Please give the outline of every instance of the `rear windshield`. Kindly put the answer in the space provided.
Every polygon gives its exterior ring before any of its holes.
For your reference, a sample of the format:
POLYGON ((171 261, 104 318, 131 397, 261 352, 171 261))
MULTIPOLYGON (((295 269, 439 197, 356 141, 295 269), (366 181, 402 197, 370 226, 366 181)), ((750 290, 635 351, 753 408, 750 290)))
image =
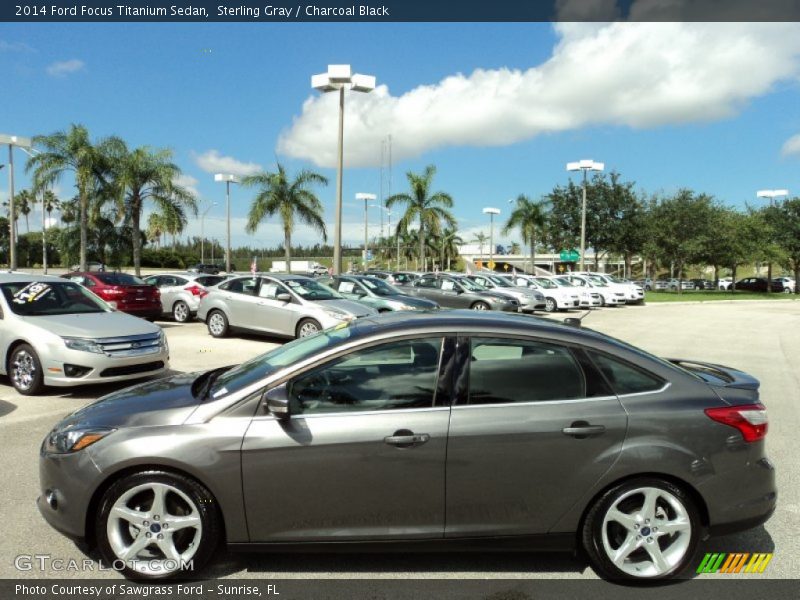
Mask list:
POLYGON ((124 273, 95 273, 94 276, 103 283, 107 285, 147 285, 142 279, 132 275, 124 273))
POLYGON ((31 317, 87 313, 100 313, 109 311, 107 306, 96 296, 78 284, 71 282, 48 282, 25 282, 0 284, 0 289, 11 311, 18 315, 31 317))

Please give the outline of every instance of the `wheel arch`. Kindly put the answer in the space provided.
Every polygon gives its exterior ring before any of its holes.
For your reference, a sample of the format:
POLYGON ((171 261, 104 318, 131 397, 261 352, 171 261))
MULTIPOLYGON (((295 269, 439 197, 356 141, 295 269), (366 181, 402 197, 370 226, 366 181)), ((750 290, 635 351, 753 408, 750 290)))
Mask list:
POLYGON ((95 523, 102 497, 111 486, 125 477, 144 471, 159 471, 170 474, 178 475, 192 480, 206 488, 214 499, 214 505, 221 524, 220 544, 224 544, 227 539, 227 528, 225 518, 218 499, 211 486, 188 470, 172 465, 153 462, 139 464, 125 466, 109 474, 95 489, 87 506, 84 521, 85 542, 91 547, 95 546, 97 541, 95 527, 95 523))
POLYGON ((642 478, 653 478, 662 480, 677 486, 687 493, 695 504, 700 515, 702 526, 707 529, 710 525, 710 517, 706 501, 696 488, 684 479, 670 474, 654 471, 648 472, 634 473, 626 475, 608 483, 593 495, 583 508, 578 523, 576 533, 576 547, 582 552, 582 536, 587 516, 600 498, 611 489, 632 480, 642 478))

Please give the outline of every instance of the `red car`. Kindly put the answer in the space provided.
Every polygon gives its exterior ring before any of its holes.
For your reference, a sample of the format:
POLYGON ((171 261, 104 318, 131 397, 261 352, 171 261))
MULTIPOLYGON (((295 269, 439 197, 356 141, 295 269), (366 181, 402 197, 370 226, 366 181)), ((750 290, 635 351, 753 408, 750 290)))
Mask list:
POLYGON ((160 293, 157 288, 130 274, 117 272, 74 272, 63 275, 62 277, 81 284, 105 301, 112 307, 120 311, 144 318, 153 319, 160 316, 162 311, 160 293))

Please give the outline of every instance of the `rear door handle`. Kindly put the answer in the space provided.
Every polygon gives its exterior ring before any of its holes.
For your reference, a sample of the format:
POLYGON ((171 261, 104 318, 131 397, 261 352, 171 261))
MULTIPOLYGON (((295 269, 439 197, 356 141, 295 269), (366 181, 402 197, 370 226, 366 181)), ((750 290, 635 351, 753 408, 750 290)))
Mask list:
POLYGON ((575 437, 578 439, 582 439, 590 436, 603 434, 606 430, 605 426, 599 425, 591 425, 585 421, 578 421, 571 424, 571 426, 563 428, 562 431, 563 434, 575 437))
POLYGON ((422 445, 431 439, 429 434, 415 434, 408 430, 399 430, 392 435, 384 438, 384 442, 387 444, 402 448, 422 445))

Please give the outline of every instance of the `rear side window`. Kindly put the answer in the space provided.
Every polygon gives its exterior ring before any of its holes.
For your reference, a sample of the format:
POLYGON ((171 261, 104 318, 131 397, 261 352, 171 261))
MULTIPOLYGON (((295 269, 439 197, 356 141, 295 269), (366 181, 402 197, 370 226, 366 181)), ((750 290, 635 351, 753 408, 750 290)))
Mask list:
POLYGON ((587 397, 587 385, 583 371, 570 350, 565 347, 534 340, 522 340, 499 338, 472 338, 471 345, 468 403, 472 405, 517 403, 556 400, 575 399, 587 397))
POLYGON ((663 387, 664 380, 618 359, 593 351, 588 351, 589 355, 608 381, 616 395, 620 395, 655 391, 663 387))

